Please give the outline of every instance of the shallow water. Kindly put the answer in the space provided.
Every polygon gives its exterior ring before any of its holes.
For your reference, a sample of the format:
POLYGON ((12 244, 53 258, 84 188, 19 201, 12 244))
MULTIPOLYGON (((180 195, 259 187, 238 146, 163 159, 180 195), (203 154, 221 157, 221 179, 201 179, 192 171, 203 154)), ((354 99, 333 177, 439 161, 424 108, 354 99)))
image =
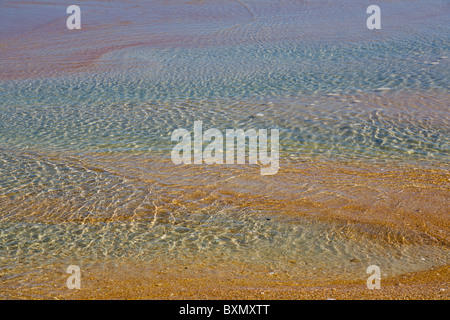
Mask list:
POLYGON ((316 212, 336 212, 356 202, 379 212, 392 210, 407 218, 411 212, 443 212, 443 221, 448 217, 449 111, 449 5, 448 1, 382 2, 382 30, 372 31, 365 27, 367 4, 350 1, 131 1, 124 2, 82 1, 82 29, 70 31, 65 28, 65 5, 55 1, 24 3, 5 2, 0 5, 0 225, 1 269, 10 270, 19 261, 32 266, 47 261, 100 261, 128 259, 137 261, 203 259, 207 261, 239 260, 285 270, 320 268, 329 274, 344 273, 361 278, 361 265, 381 264, 387 274, 391 275, 448 264, 448 244, 429 239, 447 239, 448 229, 430 226, 426 214, 422 219, 434 233, 409 235, 407 231, 382 229, 383 239, 373 240, 371 227, 314 220, 316 212), (202 173, 191 167, 177 167, 170 163, 171 132, 179 127, 192 131, 194 121, 201 120, 204 128, 280 129, 280 171, 319 161, 329 163, 329 170, 319 173, 313 181, 306 176, 263 178, 253 169, 202 165, 202 173), (315 205, 295 209, 307 217, 291 219, 280 217, 287 211, 274 204, 253 208, 254 198, 263 195, 263 199, 306 198, 315 205), (400 174, 403 167, 418 170, 440 170, 440 176, 420 185, 414 180, 391 180, 386 192, 382 170, 400 174), (366 182, 363 177, 342 184, 333 170, 336 162, 345 162, 357 172, 368 165, 376 172, 366 182), (392 205, 404 189, 407 202, 404 211, 378 204, 381 198, 392 205), (196 195, 202 188, 212 195, 196 195), (416 194, 421 202, 413 205, 416 194))
POLYGON ((275 271, 313 277, 319 272, 346 278, 365 278, 364 269, 373 264, 381 265, 384 273, 390 276, 418 270, 422 270, 447 263, 448 249, 425 243, 403 244, 371 239, 369 242, 363 235, 354 232, 354 226, 318 223, 300 219, 282 219, 268 216, 262 213, 251 213, 229 209, 213 208, 199 212, 158 216, 155 220, 136 222, 80 223, 2 223, 1 242, 5 254, 1 257, 4 267, 24 260, 35 266, 59 262, 85 264, 101 261, 107 262, 124 260, 138 263, 145 262, 152 264, 161 262, 178 265, 200 260, 207 263, 236 262, 268 267, 275 271))

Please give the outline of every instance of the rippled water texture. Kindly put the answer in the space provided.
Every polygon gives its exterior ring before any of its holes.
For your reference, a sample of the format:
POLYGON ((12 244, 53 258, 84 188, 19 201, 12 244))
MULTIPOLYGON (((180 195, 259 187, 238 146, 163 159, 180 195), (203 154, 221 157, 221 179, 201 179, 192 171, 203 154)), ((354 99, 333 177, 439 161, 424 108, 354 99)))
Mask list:
POLYGON ((449 147, 450 3, 446 1, 378 1, 382 15, 381 30, 368 30, 366 25, 368 1, 80 1, 82 30, 66 29, 66 4, 61 1, 32 1, 24 3, 6 0, 0 6, 0 274, 13 278, 18 263, 32 270, 45 263, 128 261, 148 263, 159 261, 175 264, 185 261, 226 262, 232 261, 269 267, 305 277, 338 274, 353 278, 366 278, 365 268, 371 264, 379 264, 388 276, 449 264, 449 147), (205 129, 280 129, 280 169, 278 175, 263 177, 255 165, 176 166, 170 161, 171 133, 179 127, 192 131, 194 122, 201 120, 205 129))

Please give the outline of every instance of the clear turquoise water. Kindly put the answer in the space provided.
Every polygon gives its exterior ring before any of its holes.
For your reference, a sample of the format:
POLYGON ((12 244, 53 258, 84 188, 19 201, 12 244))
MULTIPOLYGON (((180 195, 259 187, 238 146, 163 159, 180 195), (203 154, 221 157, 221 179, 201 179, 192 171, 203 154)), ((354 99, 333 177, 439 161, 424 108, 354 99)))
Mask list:
POLYGON ((281 161, 310 161, 318 158, 332 161, 345 159, 388 164, 394 161, 424 167, 449 168, 449 100, 450 13, 448 1, 382 2, 382 30, 370 31, 365 26, 367 2, 343 1, 262 1, 189 3, 175 0, 169 4, 133 0, 125 3, 92 1, 82 3, 83 30, 65 31, 64 3, 15 4, 9 1, 0 5, 0 42, 0 191, 0 257, 3 268, 10 268, 17 261, 39 261, 51 259, 116 259, 127 258, 150 261, 160 256, 175 259, 223 254, 225 259, 238 259, 286 268, 288 257, 327 269, 331 261, 341 261, 343 268, 353 268, 348 262, 353 256, 367 263, 381 260, 393 274, 448 263, 448 248, 431 246, 426 241, 414 240, 411 245, 374 243, 364 237, 346 241, 337 226, 273 218, 270 212, 243 212, 234 208, 210 206, 207 215, 174 209, 175 220, 163 215, 152 225, 154 208, 147 208, 148 221, 133 222, 133 211, 147 203, 155 187, 160 194, 170 194, 170 185, 137 181, 124 171, 101 171, 93 161, 106 155, 111 159, 132 155, 145 159, 159 157, 169 159, 173 145, 169 136, 176 127, 192 130, 194 120, 202 120, 205 128, 280 129, 281 161), (130 215, 127 222, 86 223, 65 223, 54 217, 114 219, 116 212, 130 215), (267 213, 273 220, 264 220, 267 213))
MULTIPOLYGON (((437 19, 429 21, 430 26, 413 34, 396 33, 387 27, 378 32, 378 38, 361 27, 355 29, 370 39, 347 40, 344 33, 341 41, 308 39, 270 40, 266 42, 205 45, 183 45, 167 48, 142 45, 113 51, 100 56, 95 65, 100 70, 48 78, 2 81, 1 148, 46 148, 75 151, 165 151, 171 148, 170 133, 178 127, 192 128, 193 120, 202 120, 207 127, 225 128, 280 128, 282 135, 283 153, 364 157, 432 160, 436 158, 448 160, 448 105, 449 51, 448 24, 441 24, 446 15, 442 13, 437 19), (402 102, 405 96, 416 96, 414 101, 402 102)), ((219 37, 239 41, 239 30, 219 37)), ((295 19, 289 30, 298 24, 295 19)))

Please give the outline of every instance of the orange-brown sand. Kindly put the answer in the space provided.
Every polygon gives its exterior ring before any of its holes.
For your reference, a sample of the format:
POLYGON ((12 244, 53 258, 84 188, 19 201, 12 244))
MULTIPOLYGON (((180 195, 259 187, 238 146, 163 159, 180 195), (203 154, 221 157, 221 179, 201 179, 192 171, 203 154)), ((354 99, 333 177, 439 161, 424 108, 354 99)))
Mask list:
MULTIPOLYGON (((203 206, 214 204, 219 206, 232 205, 236 207, 262 210, 275 215, 300 216, 324 221, 339 222, 356 226, 349 231, 348 237, 384 238, 386 244, 399 245, 418 242, 447 247, 449 243, 449 172, 444 169, 397 166, 372 166, 368 164, 323 163, 319 161, 281 168, 278 175, 266 179, 258 175, 259 168, 227 168, 210 166, 190 167, 179 167, 179 172, 159 158, 157 162, 129 157, 120 161, 99 160, 89 165, 98 170, 120 172, 135 181, 156 182, 170 186, 170 193, 162 189, 162 194, 155 196, 154 206, 139 209, 132 215, 115 215, 115 220, 141 219, 181 207, 187 210, 197 210, 203 206)), ((368 290, 364 274, 358 279, 338 278, 318 272, 316 277, 312 278, 272 272, 266 267, 235 262, 213 265, 200 260, 186 265, 182 263, 136 264, 132 262, 118 266, 99 263, 94 266, 83 267, 82 290, 69 290, 64 286, 68 275, 64 272, 67 266, 53 265, 44 267, 38 272, 25 269, 19 276, 9 277, 7 273, 2 274, 2 297, 7 298, 82 299, 448 299, 449 266, 436 266, 431 269, 397 276, 382 277, 380 290, 368 290)), ((39 212, 45 213, 49 205, 62 205, 61 203, 34 203, 31 208, 24 206, 23 210, 32 211, 41 206, 35 217, 39 220, 39 212)), ((73 217, 68 220, 89 223, 97 220, 73 217)), ((56 222, 56 216, 51 219, 41 219, 49 223, 56 222)))
POLYGON ((67 289, 66 284, 68 274, 64 273, 64 267, 51 266, 40 274, 32 276, 24 275, 18 279, 7 279, 3 281, 2 297, 10 299, 258 299, 286 299, 290 300, 305 299, 450 299, 448 282, 450 275, 450 266, 438 267, 424 271, 409 273, 394 277, 381 278, 381 289, 367 289, 366 280, 344 281, 337 279, 318 278, 313 280, 307 280, 282 274, 270 273, 267 269, 235 264, 205 266, 200 263, 196 265, 139 266, 135 265, 100 267, 88 268, 82 271, 81 289, 67 289))

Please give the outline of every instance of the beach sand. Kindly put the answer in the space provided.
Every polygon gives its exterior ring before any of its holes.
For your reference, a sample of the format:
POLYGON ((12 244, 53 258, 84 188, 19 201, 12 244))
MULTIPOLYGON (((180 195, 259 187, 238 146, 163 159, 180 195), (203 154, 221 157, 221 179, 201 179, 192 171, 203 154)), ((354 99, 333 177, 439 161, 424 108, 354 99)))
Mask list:
MULTIPOLYGON (((337 163, 329 164, 318 162, 284 167, 272 182, 266 181, 263 188, 257 178, 253 180, 250 194, 239 189, 259 168, 230 168, 204 166, 179 168, 184 175, 172 173, 179 183, 170 180, 170 174, 163 170, 174 170, 161 159, 150 163, 148 159, 109 162, 104 158, 95 164, 98 170, 111 170, 120 167, 129 177, 138 172, 141 180, 165 178, 161 183, 170 185, 171 197, 158 200, 159 215, 179 206, 190 212, 219 201, 221 206, 239 207, 248 210, 273 210, 271 214, 289 217, 306 217, 313 220, 341 225, 348 240, 380 242, 385 248, 406 246, 410 244, 425 244, 444 248, 448 247, 449 216, 446 208, 448 172, 444 170, 360 164, 337 163), (335 192, 335 196, 319 196, 320 192, 302 194, 297 188, 305 188, 305 183, 316 188, 323 187, 328 193, 335 192), (216 175, 220 171, 221 188, 205 178, 216 175), (160 173, 156 176, 152 173, 143 174, 145 166, 160 173), (274 194, 274 188, 285 188, 274 194)), ((360 270, 359 274, 341 275, 317 268, 312 272, 313 265, 298 265, 296 260, 287 261, 287 269, 275 269, 261 264, 235 260, 220 260, 210 257, 206 259, 165 260, 161 259, 148 262, 117 260, 110 262, 100 260, 82 265, 82 290, 68 290, 65 286, 67 265, 61 263, 41 264, 38 269, 24 263, 22 271, 18 265, 12 277, 5 269, 2 274, 2 294, 3 298, 48 299, 448 299, 449 265, 437 265, 423 270, 395 275, 381 274, 381 290, 368 290, 366 284, 366 265, 360 261, 354 261, 360 270), (289 271, 290 266, 297 267, 298 274, 289 271)), ((147 219, 150 213, 147 209, 132 216, 114 216, 115 221, 147 219)), ((90 224, 112 219, 74 219, 69 220, 90 224)), ((44 223, 56 223, 49 218, 44 223)), ((34 206, 45 205, 32 202, 34 206)))
POLYGON ((82 30, 67 30, 65 5, 51 1, 40 3, 5 1, 1 11, 0 57, 2 105, 0 115, 0 224, 0 299, 449 299, 450 175, 448 156, 448 17, 443 2, 416 1, 407 6, 401 1, 383 1, 383 30, 366 30, 366 5, 347 1, 288 1, 278 2, 204 1, 142 2, 82 1, 82 30), (274 176, 261 176, 259 165, 174 165, 170 158, 170 131, 175 127, 191 128, 196 119, 221 130, 229 127, 281 129, 280 171, 274 176), (168 249, 165 257, 151 259, 159 240, 155 239, 168 233, 167 247, 179 240, 178 256, 188 250, 187 258, 178 260, 168 249), (370 263, 381 263, 381 290, 368 290, 366 269, 370 263), (81 290, 69 290, 66 286, 68 264, 78 264, 82 271, 81 290), (224 231, 226 240, 214 248, 198 216, 204 213, 219 221, 208 225, 214 236, 224 231), (316 246, 334 256, 321 255, 323 267, 312 265, 305 251, 316 246), (293 247, 297 229, 318 236, 300 249, 293 247), (268 235, 274 234, 288 252, 281 261, 269 261, 279 248, 268 235), (183 247, 185 239, 199 234, 205 238, 183 247), (190 231, 186 238, 174 231, 180 225, 190 231), (360 247, 364 258, 351 258, 360 247), (196 245, 209 248, 197 256, 196 245), (246 242, 246 232, 258 241, 246 242), (234 238, 233 227, 242 233, 234 238), (246 220, 240 214, 254 215, 246 220), (225 256, 214 256, 223 249, 225 256), (299 258, 289 258, 290 251, 299 258), (369 250, 376 247, 378 256, 369 250), (127 232, 134 227, 140 232, 127 232))
POLYGON ((9 299, 176 299, 216 299, 221 300, 234 299, 269 300, 338 299, 377 299, 390 300, 421 299, 446 300, 450 299, 448 282, 450 271, 448 266, 438 267, 423 271, 408 273, 393 277, 381 278, 381 288, 369 290, 365 280, 345 281, 316 277, 320 280, 307 280, 281 274, 273 274, 268 270, 245 265, 233 264, 224 264, 213 266, 196 265, 178 266, 172 265, 155 267, 130 265, 123 266, 95 267, 82 271, 81 289, 67 289, 65 283, 68 276, 63 270, 63 266, 53 266, 39 275, 20 277, 21 286, 17 288, 17 281, 3 280, 2 297, 9 299))

